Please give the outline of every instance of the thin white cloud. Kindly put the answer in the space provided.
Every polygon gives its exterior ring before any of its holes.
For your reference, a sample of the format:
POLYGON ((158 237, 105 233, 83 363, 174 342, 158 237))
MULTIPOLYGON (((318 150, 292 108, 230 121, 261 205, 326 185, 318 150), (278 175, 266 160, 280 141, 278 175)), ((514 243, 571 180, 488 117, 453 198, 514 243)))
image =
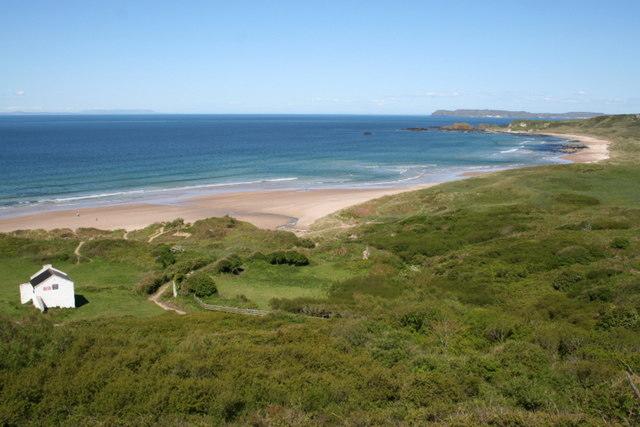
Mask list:
POLYGON ((20 97, 25 95, 25 91, 23 90, 17 90, 14 92, 15 96, 19 96, 20 97))
POLYGON ((311 100, 312 103, 319 103, 340 104, 346 104, 353 103, 353 100, 348 98, 328 97, 312 97, 311 100))
POLYGON ((430 91, 423 94, 427 97, 432 98, 460 97, 460 92, 456 91, 430 91))
POLYGON ((8 106, 6 107, 0 107, 0 111, 8 113, 21 112, 40 112, 44 111, 43 107, 38 106, 34 107, 14 106, 8 106))

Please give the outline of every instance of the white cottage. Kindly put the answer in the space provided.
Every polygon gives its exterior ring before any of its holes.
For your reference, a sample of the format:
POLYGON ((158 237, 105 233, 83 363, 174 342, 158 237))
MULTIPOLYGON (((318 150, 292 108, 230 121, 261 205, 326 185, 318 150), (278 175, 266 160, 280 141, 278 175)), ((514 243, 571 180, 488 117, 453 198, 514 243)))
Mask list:
POLYGON ((42 267, 39 271, 32 275, 29 282, 20 285, 20 293, 21 303, 24 304, 30 301, 41 311, 51 307, 75 308, 75 303, 74 282, 70 279, 66 273, 54 268, 49 264, 42 267))

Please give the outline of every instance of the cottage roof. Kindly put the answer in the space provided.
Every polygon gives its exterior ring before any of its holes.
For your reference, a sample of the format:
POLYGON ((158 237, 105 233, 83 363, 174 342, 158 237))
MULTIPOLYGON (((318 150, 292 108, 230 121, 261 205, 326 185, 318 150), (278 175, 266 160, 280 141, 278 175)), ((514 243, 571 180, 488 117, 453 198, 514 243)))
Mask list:
POLYGON ((68 276, 62 272, 56 269, 52 268, 46 268, 31 278, 30 283, 33 287, 41 283, 47 279, 52 276, 57 276, 69 280, 68 276))

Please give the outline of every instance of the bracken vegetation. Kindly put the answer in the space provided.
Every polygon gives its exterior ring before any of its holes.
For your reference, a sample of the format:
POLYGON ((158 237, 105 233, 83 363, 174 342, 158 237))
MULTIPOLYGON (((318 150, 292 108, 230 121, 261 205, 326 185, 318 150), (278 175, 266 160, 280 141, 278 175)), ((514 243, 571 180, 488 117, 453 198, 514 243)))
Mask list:
POLYGON ((129 235, 127 242, 108 232, 67 230, 20 232, 0 235, 0 268, 6 280, 0 286, 0 424, 137 425, 176 424, 331 425, 430 424, 451 425, 637 425, 640 421, 640 401, 632 386, 640 383, 640 117, 629 114, 562 123, 531 122, 530 128, 597 135, 613 140, 612 159, 603 163, 549 166, 507 171, 376 200, 341 212, 317 226, 304 240, 285 231, 264 231, 230 218, 213 218, 189 224, 176 220, 167 232, 147 243, 159 224, 129 235), (52 262, 70 274, 87 303, 74 310, 51 310, 43 314, 18 303, 17 286, 44 262, 52 262), (147 300, 147 295, 173 279, 183 289, 203 289, 202 297, 214 303, 273 310, 266 318, 203 311, 188 295, 166 296, 189 313, 184 317, 164 312, 147 300), (80 240, 87 240, 79 264, 72 253, 80 240))

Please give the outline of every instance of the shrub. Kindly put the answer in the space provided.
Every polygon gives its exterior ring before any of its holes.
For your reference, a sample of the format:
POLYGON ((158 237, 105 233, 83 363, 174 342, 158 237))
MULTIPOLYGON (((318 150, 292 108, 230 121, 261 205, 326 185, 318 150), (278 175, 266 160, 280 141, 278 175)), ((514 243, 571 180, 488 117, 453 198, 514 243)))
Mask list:
POLYGON ((622 237, 616 237, 611 241, 610 246, 611 248, 618 249, 626 249, 630 244, 630 243, 629 239, 622 237))
POLYGON ((585 264, 590 262, 595 258, 590 250, 582 246, 578 245, 572 245, 563 248, 556 253, 559 261, 563 264, 573 264, 578 263, 585 264))
POLYGON ((143 294, 152 294, 158 290, 162 284, 170 280, 170 277, 164 273, 160 272, 151 272, 144 275, 138 283, 136 287, 137 292, 143 294))
POLYGON ((484 332, 484 337, 489 341, 493 343, 503 342, 512 337, 515 331, 513 326, 509 324, 499 324, 497 323, 486 328, 484 332))
POLYGON ((624 327, 629 328, 637 326, 640 322, 640 316, 634 308, 624 307, 611 307, 603 313, 598 323, 598 327, 606 330, 615 327, 624 327))
POLYGON ((601 287, 596 287, 586 291, 590 301, 611 301, 613 298, 613 294, 612 290, 603 286, 599 286, 601 287))
POLYGON ((400 324, 404 327, 407 327, 415 332, 420 332, 425 324, 427 320, 426 315, 420 312, 411 312, 403 315, 399 320, 400 324))
POLYGON ((230 255, 216 262, 215 268, 218 273, 228 273, 237 275, 243 271, 242 266, 242 262, 241 258, 237 255, 230 255))
POLYGON ((275 298, 270 301, 271 307, 276 310, 280 310, 292 313, 301 314, 314 317, 329 318, 339 316, 339 314, 334 312, 324 304, 321 300, 310 298, 295 298, 291 299, 283 298, 275 298))
POLYGON ((278 251, 272 253, 268 255, 268 259, 271 264, 278 265, 285 264, 297 266, 304 266, 309 264, 309 259, 305 255, 300 253, 296 251, 278 251))
POLYGON ((228 228, 234 228, 238 225, 238 221, 234 218, 228 215, 225 215, 223 218, 225 227, 228 228))
POLYGON ((198 297, 207 297, 216 294, 218 291, 214 281, 211 276, 203 272, 199 272, 192 275, 185 279, 181 287, 181 291, 195 295, 198 297))
POLYGON ((313 240, 306 238, 300 238, 297 243, 296 246, 310 249, 315 248, 315 243, 313 240))
POLYGON ((552 285, 554 289, 561 291, 566 291, 573 287, 573 285, 583 280, 584 276, 579 272, 572 270, 563 271, 553 280, 552 285))
POLYGON ((561 358, 565 358, 576 353, 583 347, 584 343, 583 337, 574 335, 566 335, 560 337, 557 347, 557 353, 561 358))
POLYGON ((517 405, 528 411, 534 411, 542 409, 545 405, 548 398, 548 391, 539 383, 518 378, 515 378, 509 385, 508 393, 515 401, 516 405, 517 405))
POLYGON ((199 269, 209 264, 212 260, 208 258, 202 257, 190 259, 178 262, 173 265, 170 270, 172 274, 176 277, 180 276, 184 276, 191 272, 199 269))
POLYGON ((175 264, 176 260, 175 254, 171 251, 171 247, 167 245, 160 245, 155 248, 152 253, 158 263, 164 268, 168 267, 170 265, 175 264))
POLYGON ((612 277, 616 275, 621 274, 621 271, 619 270, 608 268, 601 269, 597 269, 589 271, 587 275, 587 279, 594 280, 606 279, 612 277))
POLYGON ((182 218, 176 218, 175 220, 168 222, 163 226, 168 230, 180 228, 184 226, 184 219, 182 218))
POLYGON ((427 309, 423 310, 412 311, 405 313, 400 317, 399 322, 403 327, 406 327, 415 332, 425 332, 430 328, 433 323, 443 319, 443 316, 437 311, 427 309))

